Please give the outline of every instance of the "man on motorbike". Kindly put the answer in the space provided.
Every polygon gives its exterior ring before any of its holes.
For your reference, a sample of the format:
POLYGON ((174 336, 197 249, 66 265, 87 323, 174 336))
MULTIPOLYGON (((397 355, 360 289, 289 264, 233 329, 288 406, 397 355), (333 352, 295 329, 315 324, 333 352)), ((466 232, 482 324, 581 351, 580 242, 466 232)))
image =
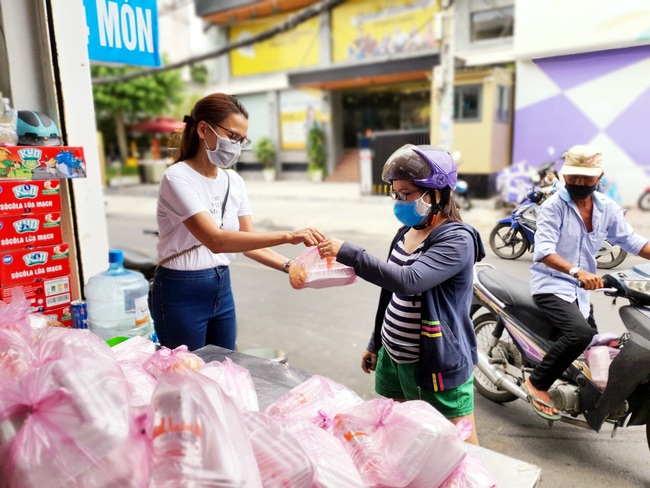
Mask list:
POLYGON ((524 383, 535 411, 544 418, 556 420, 560 417, 548 393, 550 387, 585 349, 597 331, 588 291, 604 287, 602 278, 596 274, 596 255, 605 239, 631 253, 650 260, 650 241, 637 234, 625 220, 623 211, 619 205, 595 190, 603 174, 602 165, 602 154, 594 148, 586 146, 575 146, 567 152, 562 172, 566 186, 543 203, 538 216, 534 257, 531 269, 531 292, 535 302, 545 315, 561 332, 560 337, 524 383))

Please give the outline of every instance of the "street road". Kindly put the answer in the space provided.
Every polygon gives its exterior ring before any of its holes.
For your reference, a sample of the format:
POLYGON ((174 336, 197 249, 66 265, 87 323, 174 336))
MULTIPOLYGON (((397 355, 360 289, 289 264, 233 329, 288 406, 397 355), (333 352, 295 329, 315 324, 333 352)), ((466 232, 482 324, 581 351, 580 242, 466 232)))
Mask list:
MULTIPOLYGON (((292 366, 331 378, 349 387, 366 399, 375 397, 372 376, 361 372, 360 360, 373 326, 378 290, 375 286, 363 281, 344 287, 317 290, 307 289, 298 291, 291 288, 285 275, 240 256, 231 267, 232 278, 238 316, 238 350, 243 351, 259 348, 283 349, 292 366)), ((615 438, 610 438, 611 428, 607 426, 599 433, 557 422, 552 428, 533 412, 529 404, 519 401, 506 404, 495 404, 476 394, 476 416, 479 438, 483 447, 542 467, 542 488, 588 487, 592 488, 629 487, 650 487, 650 455, 643 428, 619 429, 615 438)), ((156 238, 142 233, 144 228, 155 229, 155 216, 116 215, 108 213, 109 237, 113 248, 128 247, 155 255, 156 238)), ((623 329, 616 310, 622 301, 613 307, 609 298, 594 293, 595 312, 600 331, 621 333, 623 329)), ((391 237, 348 232, 336 237, 356 243, 375 256, 385 258, 391 237)), ((502 261, 491 253, 485 233, 483 237, 488 255, 485 261, 526 281, 532 256, 529 252, 517 261, 502 261)), ((294 257, 305 248, 285 246, 278 249, 288 257, 294 257)), ((640 258, 633 257, 623 262, 622 268, 640 262, 640 258)), ((466 212, 465 219, 472 224, 472 212, 466 212)), ((257 224, 257 231, 274 230, 257 224)))

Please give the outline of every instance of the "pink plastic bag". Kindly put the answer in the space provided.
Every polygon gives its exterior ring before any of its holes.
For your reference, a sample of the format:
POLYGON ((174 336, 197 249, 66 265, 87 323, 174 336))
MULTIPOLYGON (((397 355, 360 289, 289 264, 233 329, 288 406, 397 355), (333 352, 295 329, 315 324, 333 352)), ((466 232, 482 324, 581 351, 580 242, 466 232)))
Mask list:
POLYGON ((315 469, 315 475, 312 488, 363 488, 367 486, 364 482, 346 450, 342 444, 331 434, 319 428, 310 422, 296 421, 289 419, 283 419, 282 421, 288 430, 297 440, 309 457, 315 469))
POLYGON ((203 359, 189 351, 187 345, 182 345, 172 350, 163 346, 150 357, 143 365, 145 370, 155 378, 157 378, 170 368, 185 367, 198 371, 205 363, 203 359))
POLYGON ((311 422, 326 430, 331 430, 333 419, 337 414, 364 402, 356 393, 342 385, 322 376, 315 375, 283 395, 265 409, 265 413, 277 418, 284 418, 295 421, 302 420, 311 422))
POLYGON ((132 488, 148 488, 150 484, 150 475, 153 449, 151 426, 152 414, 150 406, 133 409, 130 414, 129 425, 129 433, 125 442, 115 449, 108 455, 102 459, 100 463, 91 467, 76 478, 76 486, 80 488, 88 487, 99 488, 127 487, 132 488))
POLYGON ((30 306, 30 301, 25 298, 24 293, 21 287, 13 288, 12 301, 8 304, 0 300, 0 328, 17 332, 22 335, 25 341, 29 343, 31 335, 31 328, 28 315, 30 306))
POLYGON ((258 412, 245 412, 243 416, 260 472, 262 483, 265 488, 311 488, 314 477, 314 468, 310 459, 295 437, 283 426, 268 415, 258 412))
POLYGON ((65 486, 86 470, 99 464, 102 458, 124 442, 128 434, 128 394, 126 382, 116 362, 96 359, 81 354, 76 357, 69 357, 51 361, 31 369, 22 376, 5 385, 0 400, 0 424, 4 425, 0 433, 0 481, 0 485, 15 488, 41 486, 53 487, 65 486))
POLYGON ((140 336, 135 336, 111 348, 116 357, 119 365, 123 372, 129 385, 130 401, 131 406, 141 406, 150 405, 152 396, 157 382, 155 378, 142 367, 147 361, 156 351, 156 347, 153 342, 140 336))
POLYGON ((466 446, 458 434, 456 427, 429 404, 419 400, 400 403, 382 397, 355 407, 345 413, 337 415, 334 421, 334 434, 347 448, 365 483, 371 486, 381 485, 386 486, 421 488, 435 487, 444 481, 466 455, 466 446))
POLYGON ((261 487, 261 482, 255 457, 239 410, 228 396, 224 394, 218 384, 206 377, 188 368, 169 369, 160 376, 152 401, 154 414, 153 437, 153 461, 151 481, 152 488, 186 486, 261 487))
POLYGON ((202 366, 199 372, 216 382, 229 397, 235 402, 237 406, 243 410, 252 411, 259 411, 259 404, 253 381, 248 370, 236 364, 230 359, 226 357, 223 362, 213 361, 202 366))
POLYGON ((356 275, 353 268, 342 264, 338 262, 333 258, 320 258, 317 247, 311 247, 302 252, 298 257, 293 260, 289 272, 289 278, 291 286, 296 289, 311 288, 322 288, 347 285, 356 282, 356 275))
MULTIPOLYGON (((445 481, 441 484, 439 488, 497 488, 496 481, 482 461, 474 454, 469 450, 466 456, 445 481)), ((461 420, 456 426, 459 435, 462 440, 466 440, 472 434, 472 424, 467 420, 461 420)))

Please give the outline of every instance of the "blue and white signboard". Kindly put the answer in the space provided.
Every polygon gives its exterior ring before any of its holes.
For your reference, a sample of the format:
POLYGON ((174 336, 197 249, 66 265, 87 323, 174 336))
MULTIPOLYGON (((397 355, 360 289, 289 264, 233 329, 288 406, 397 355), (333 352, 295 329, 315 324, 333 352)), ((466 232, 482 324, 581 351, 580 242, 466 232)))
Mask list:
POLYGON ((88 48, 89 58, 94 61, 98 61, 134 65, 159 67, 162 63, 159 51, 158 32, 158 22, 156 0, 83 0, 88 30, 88 48))

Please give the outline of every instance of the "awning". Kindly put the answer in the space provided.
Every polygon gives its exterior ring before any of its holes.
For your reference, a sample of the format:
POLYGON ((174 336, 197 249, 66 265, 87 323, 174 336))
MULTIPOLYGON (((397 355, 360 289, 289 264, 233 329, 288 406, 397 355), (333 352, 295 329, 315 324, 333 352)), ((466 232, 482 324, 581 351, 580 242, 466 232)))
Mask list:
POLYGON ((431 77, 433 67, 439 64, 439 52, 429 52, 421 55, 392 59, 379 58, 359 63, 353 63, 338 64, 311 70, 291 73, 289 75, 289 85, 294 86, 307 87, 331 90, 340 90, 349 88, 401 83, 401 82, 423 80, 431 77))
POLYGON ((168 117, 157 117, 157 118, 128 126, 127 129, 132 132, 155 133, 173 133, 183 129, 185 125, 184 123, 175 119, 168 117))

